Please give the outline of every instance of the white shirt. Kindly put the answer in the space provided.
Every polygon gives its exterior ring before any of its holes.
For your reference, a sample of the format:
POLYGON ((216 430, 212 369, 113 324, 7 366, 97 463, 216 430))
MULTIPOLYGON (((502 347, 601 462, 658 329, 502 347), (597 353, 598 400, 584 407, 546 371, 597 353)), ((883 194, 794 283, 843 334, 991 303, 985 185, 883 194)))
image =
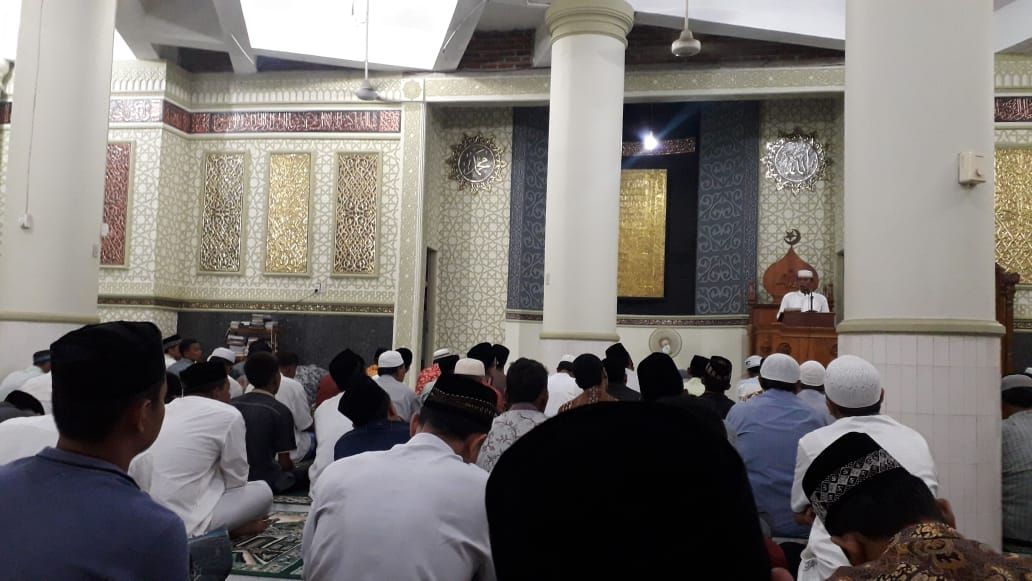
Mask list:
POLYGON ((700 378, 696 377, 693 377, 684 383, 685 390, 690 394, 694 396, 699 396, 705 393, 705 387, 700 378))
POLYGON ((305 391, 302 385, 294 379, 281 375, 281 383, 275 397, 289 409, 293 417, 296 449, 290 452, 290 458, 296 462, 304 458, 311 449, 311 438, 305 431, 312 426, 313 420, 305 391))
POLYGON ((798 310, 804 312, 813 312, 828 313, 830 310, 826 297, 818 292, 812 292, 808 295, 798 291, 793 291, 788 293, 783 297, 778 314, 778 318, 787 310, 798 310))
POLYGON ((397 414, 406 422, 410 421, 412 416, 420 411, 422 405, 420 400, 413 390, 405 384, 388 375, 377 376, 375 380, 382 389, 388 394, 391 399, 397 414))
POLYGON ((422 581, 492 581, 496 578, 491 555, 485 504, 485 492, 488 473, 474 465, 467 464, 438 436, 419 432, 409 442, 381 452, 369 452, 341 459, 328 467, 313 488, 313 502, 303 535, 304 574, 306 579, 347 579, 353 581, 418 579, 422 581))
POLYGON ((28 380, 22 385, 21 390, 34 397, 41 403, 46 415, 50 415, 53 413, 52 408, 52 377, 51 373, 45 373, 28 380))
POLYGON ((227 375, 228 385, 229 383, 230 397, 232 399, 238 397, 244 394, 244 389, 242 385, 236 379, 231 376, 227 375))
POLYGON ((826 424, 830 424, 837 420, 830 413, 827 407, 825 394, 813 389, 802 389, 797 393, 797 397, 805 402, 813 408, 820 416, 826 420, 826 424))
POLYGON ((334 460, 334 449, 338 439, 353 428, 352 421, 339 411, 338 406, 343 394, 339 394, 322 402, 316 409, 314 413, 316 441, 316 454, 313 463, 309 469, 309 478, 313 488, 320 475, 334 460))
POLYGON ((0 401, 13 391, 20 389, 28 380, 42 375, 42 370, 36 366, 32 366, 28 368, 10 373, 0 384, 0 401))
POLYGON ((54 419, 52 415, 45 415, 10 419, 0 423, 0 465, 5 464, 23 458, 33 456, 49 446, 56 446, 59 435, 54 419))
POLYGON ((762 392, 762 388, 757 377, 743 379, 739 382, 736 390, 736 394, 739 401, 745 401, 754 394, 762 392))
MULTIPOLYGON (((899 462, 902 467, 925 482, 934 496, 938 489, 937 473, 934 461, 925 439, 916 431, 899 423, 888 415, 876 415, 841 418, 827 426, 809 433, 799 440, 791 500, 793 512, 801 512, 810 504, 802 489, 802 479, 814 458, 828 446, 844 434, 851 432, 866 433, 899 462)), ((815 581, 827 579, 840 567, 849 565, 848 559, 838 546, 833 543, 821 520, 817 518, 812 526, 807 547, 803 552, 797 581, 815 581)))
POLYGON ((548 379, 548 387, 549 397, 544 414, 550 418, 557 415, 560 407, 580 395, 583 391, 576 383, 575 379, 566 373, 561 372, 550 376, 548 379))
POLYGON ((165 353, 164 358, 166 369, 167 369, 177 361, 177 360, 165 353))
POLYGON ((628 369, 626 372, 626 387, 640 393, 640 385, 638 377, 635 370, 628 369))
POLYGON ((242 414, 231 405, 203 396, 186 396, 176 399, 167 405, 165 418, 158 437, 152 446, 131 464, 129 473, 155 501, 177 514, 184 522, 189 538, 208 533, 215 507, 226 490, 243 486, 247 483, 249 470, 246 451, 246 428, 242 414))

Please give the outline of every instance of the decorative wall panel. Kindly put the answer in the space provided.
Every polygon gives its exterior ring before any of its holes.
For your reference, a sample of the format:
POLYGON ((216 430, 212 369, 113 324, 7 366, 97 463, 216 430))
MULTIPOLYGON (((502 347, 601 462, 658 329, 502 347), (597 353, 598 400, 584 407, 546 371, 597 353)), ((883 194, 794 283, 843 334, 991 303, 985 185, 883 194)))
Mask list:
POLYGON ((11 110, 12 112, 11 102, 0 102, 0 125, 5 125, 10 123, 11 119, 11 110))
POLYGON ((269 181, 268 185, 265 272, 272 274, 307 274, 309 270, 311 189, 312 176, 311 153, 273 153, 269 160, 269 181))
POLYGON ((995 163, 996 177, 995 214, 996 230, 996 261, 1008 270, 1019 273, 1025 283, 1032 282, 1032 148, 996 149, 995 163))
POLYGON ((1023 96, 1021 97, 995 97, 995 122, 1032 122, 1032 97, 1023 96))
MULTIPOLYGON (((152 322, 160 329, 162 336, 172 335, 177 332, 177 323, 178 315, 175 311, 164 309, 128 307, 99 306, 98 311, 98 316, 101 322, 123 321, 152 322)), ((209 349, 209 345, 205 345, 205 350, 209 349)))
POLYGON ((128 142, 108 143, 107 152, 102 220, 108 232, 102 238, 100 262, 102 266, 111 266, 122 267, 127 266, 126 248, 128 233, 132 152, 132 143, 128 142))
POLYGON ((163 100, 159 98, 132 98, 128 99, 111 99, 109 106, 109 123, 135 123, 158 122, 162 121, 163 100))
POLYGON ((206 153, 204 163, 204 183, 201 198, 201 209, 199 263, 199 271, 217 273, 238 273, 242 270, 244 205, 246 200, 246 154, 241 152, 229 153, 206 153))
POLYGON ((338 133, 398 133, 400 129, 400 110, 373 110, 371 111, 265 111, 243 112, 196 112, 191 114, 191 122, 190 133, 197 134, 220 133, 264 133, 269 132, 338 133))
POLYGON ((538 310, 543 309, 543 295, 548 139, 548 110, 544 108, 514 108, 513 113, 513 159, 511 184, 509 266, 507 307, 511 309, 538 310))
POLYGON ((725 102, 707 104, 701 113, 700 140, 703 146, 700 152, 697 229, 696 303, 695 310, 696 315, 743 314, 747 312, 747 289, 756 272, 759 154, 759 104, 755 102, 725 102))
POLYGON ((339 153, 337 174, 333 274, 338 275, 374 275, 377 270, 377 241, 379 196, 381 179, 380 174, 380 155, 373 153, 339 153))
POLYGON ((660 298, 664 296, 664 285, 667 191, 667 171, 663 169, 638 169, 621 171, 618 271, 618 296, 628 298, 660 298))

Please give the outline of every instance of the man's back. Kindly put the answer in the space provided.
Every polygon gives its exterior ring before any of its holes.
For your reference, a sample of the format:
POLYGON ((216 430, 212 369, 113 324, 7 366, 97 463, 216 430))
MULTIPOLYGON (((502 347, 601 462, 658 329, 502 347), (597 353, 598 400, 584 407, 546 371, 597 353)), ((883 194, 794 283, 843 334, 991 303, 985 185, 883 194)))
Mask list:
POLYGON ((398 444, 402 444, 410 440, 410 428, 408 423, 383 419, 355 428, 341 436, 334 446, 334 460, 356 455, 364 452, 389 450, 398 444))
POLYGON ((797 447, 800 438, 809 432, 824 426, 824 421, 805 403, 790 392, 772 389, 748 401, 734 406, 728 414, 726 421, 735 430, 738 442, 737 446, 746 466, 758 509, 771 517, 773 535, 801 538, 808 536, 809 528, 795 524, 790 505, 790 498, 797 447))
POLYGON ((442 439, 422 432, 405 444, 384 452, 371 452, 340 460, 326 469, 313 489, 314 503, 306 525, 303 548, 306 577, 313 579, 379 580, 388 579, 459 581, 476 578, 483 581, 494 580, 485 507, 485 490, 488 474, 475 466, 465 464, 442 439))
POLYGON ((376 381, 383 390, 388 394, 395 408, 396 413, 405 421, 410 421, 412 416, 419 412, 421 405, 420 401, 413 390, 403 383, 388 375, 377 376, 376 381))
POLYGON ((1002 422, 1002 491, 1004 544, 1015 546, 1007 547, 1024 552, 1032 552, 1032 547, 1013 544, 1012 540, 1021 543, 1032 543, 1032 410, 1015 413, 1002 422))
POLYGON ((623 383, 610 383, 607 387, 607 392, 616 399, 622 401, 641 401, 641 394, 629 388, 623 383))
POLYGON ((0 546, 4 555, 0 573, 0 579, 22 580, 35 579, 184 580, 188 573, 188 554, 183 523, 175 514, 160 506, 139 489, 131 478, 117 467, 104 461, 48 447, 38 455, 0 467, 0 518, 6 525, 0 528, 0 546))
POLYGON ((53 414, 52 405, 52 374, 47 373, 39 375, 28 380, 22 385, 21 390, 37 399, 43 407, 46 414, 53 414))
POLYGON ((281 382, 275 398, 290 410, 294 426, 294 436, 296 448, 291 454, 291 458, 295 461, 299 461, 309 454, 311 446, 311 440, 305 433, 312 425, 313 419, 305 390, 301 383, 289 377, 281 376, 281 382))
POLYGON ((56 446, 59 436, 53 416, 48 415, 22 418, 16 418, 0 423, 0 466, 16 460, 36 455, 45 448, 56 446))
POLYGON ((19 389, 29 380, 42 374, 42 370, 35 365, 25 369, 12 372, 0 382, 0 399, 4 398, 12 391, 19 389))
POLYGON ((290 411, 284 405, 268 394, 253 391, 231 401, 232 405, 240 411, 245 421, 247 458, 250 466, 248 480, 265 480, 272 483, 281 470, 275 458, 277 454, 295 449, 294 436, 294 422, 290 411))
POLYGON ((339 411, 339 403, 343 394, 339 392, 336 396, 330 398, 319 404, 314 413, 316 440, 317 448, 315 458, 309 470, 309 479, 313 486, 321 474, 334 460, 334 452, 336 443, 342 436, 353 428, 353 422, 339 411))
POLYGON ((551 417, 556 415, 560 407, 566 403, 574 399, 584 391, 576 385, 576 381, 573 377, 565 373, 560 372, 553 375, 548 378, 548 385, 549 397, 545 411, 545 415, 551 417))

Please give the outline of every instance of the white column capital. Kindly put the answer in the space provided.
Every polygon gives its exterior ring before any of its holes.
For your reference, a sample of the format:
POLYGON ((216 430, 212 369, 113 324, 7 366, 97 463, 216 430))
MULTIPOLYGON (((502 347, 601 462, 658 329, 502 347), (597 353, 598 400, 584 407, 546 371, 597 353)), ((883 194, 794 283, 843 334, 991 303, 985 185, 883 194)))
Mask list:
POLYGON ((546 12, 545 21, 553 43, 566 36, 588 34, 609 36, 618 40, 626 46, 626 36, 632 27, 634 19, 634 9, 624 0, 555 0, 546 12))

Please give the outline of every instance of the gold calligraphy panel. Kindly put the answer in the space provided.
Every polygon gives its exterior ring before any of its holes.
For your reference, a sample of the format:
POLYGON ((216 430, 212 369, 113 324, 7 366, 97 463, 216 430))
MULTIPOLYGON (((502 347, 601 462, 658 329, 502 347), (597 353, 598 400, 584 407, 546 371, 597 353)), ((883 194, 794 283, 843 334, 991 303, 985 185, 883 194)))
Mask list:
POLYGON ((666 231, 667 171, 662 169, 643 169, 639 170, 623 170, 621 176, 618 281, 618 296, 631 298, 660 298, 664 296, 665 245, 666 231))
POLYGON ((375 275, 377 271, 378 208, 381 185, 381 162, 379 153, 339 153, 335 213, 336 220, 333 275, 375 275))
POLYGON ((1024 281, 1032 280, 1032 149, 1014 149, 996 149, 995 162, 996 185, 995 208, 996 242, 996 261, 1008 270, 1019 273, 1024 281))
POLYGON ((266 241, 265 272, 271 274, 307 274, 309 269, 310 200, 312 184, 312 170, 311 153, 272 153, 269 160, 268 211, 266 241))
POLYGON ((243 213, 245 196, 246 153, 216 153, 210 152, 205 155, 200 234, 199 267, 200 272, 227 273, 236 273, 242 270, 243 213))

